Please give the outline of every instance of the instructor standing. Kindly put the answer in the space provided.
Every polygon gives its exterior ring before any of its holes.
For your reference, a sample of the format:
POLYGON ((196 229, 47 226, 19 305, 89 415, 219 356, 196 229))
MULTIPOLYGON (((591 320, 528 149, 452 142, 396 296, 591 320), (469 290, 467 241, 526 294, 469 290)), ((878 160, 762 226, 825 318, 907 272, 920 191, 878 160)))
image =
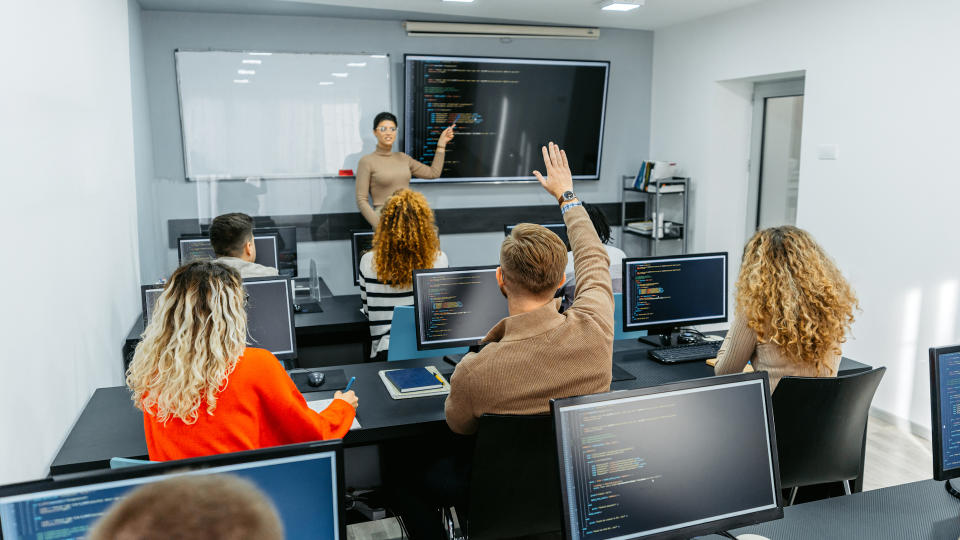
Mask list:
POLYGON ((443 167, 446 144, 454 137, 453 125, 443 130, 439 137, 432 165, 428 167, 404 153, 391 151, 396 140, 397 118, 389 112, 382 112, 374 118, 374 133, 378 141, 376 151, 360 158, 356 179, 356 196, 358 208, 365 219, 376 229, 379 216, 379 212, 388 197, 398 190, 409 187, 412 176, 425 179, 434 179, 439 177, 443 167))

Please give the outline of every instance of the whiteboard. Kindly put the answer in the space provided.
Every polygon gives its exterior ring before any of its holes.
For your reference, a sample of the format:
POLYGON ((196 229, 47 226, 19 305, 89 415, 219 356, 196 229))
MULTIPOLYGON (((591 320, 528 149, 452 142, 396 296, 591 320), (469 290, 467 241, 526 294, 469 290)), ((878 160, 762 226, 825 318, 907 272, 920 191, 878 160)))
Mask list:
POLYGON ((176 50, 175 54, 181 118, 185 172, 186 179, 195 181, 258 178, 305 178, 337 175, 342 168, 356 171, 359 158, 375 149, 372 121, 377 113, 390 110, 389 56, 385 54, 330 54, 176 50))

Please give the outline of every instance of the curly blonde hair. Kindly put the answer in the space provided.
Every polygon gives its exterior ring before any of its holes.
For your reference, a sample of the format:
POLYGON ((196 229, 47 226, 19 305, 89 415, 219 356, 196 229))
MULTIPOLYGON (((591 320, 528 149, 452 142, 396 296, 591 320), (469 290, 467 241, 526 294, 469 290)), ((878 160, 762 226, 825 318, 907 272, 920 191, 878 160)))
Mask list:
POLYGON ((205 403, 207 413, 212 415, 217 405, 217 395, 227 386, 227 378, 233 371, 246 346, 247 333, 246 296, 239 273, 228 266, 211 261, 200 260, 188 263, 174 271, 156 302, 150 322, 145 329, 126 374, 126 384, 132 390, 134 405, 163 422, 176 418, 187 424, 196 423, 201 407, 205 403))
POLYGON ((418 192, 408 189, 400 189, 385 202, 373 241, 373 266, 378 280, 393 287, 404 287, 412 285, 412 271, 416 269, 427 269, 432 268, 440 248, 433 212, 424 196, 418 192))
POLYGON ((840 344, 846 341, 845 335, 854 320, 853 312, 860 307, 851 287, 834 263, 808 232, 793 226, 782 226, 757 231, 746 245, 737 285, 737 304, 738 316, 746 317, 748 326, 755 331, 760 343, 774 343, 788 359, 800 364, 814 364, 819 375, 826 364, 825 359, 829 353, 841 354, 840 344))

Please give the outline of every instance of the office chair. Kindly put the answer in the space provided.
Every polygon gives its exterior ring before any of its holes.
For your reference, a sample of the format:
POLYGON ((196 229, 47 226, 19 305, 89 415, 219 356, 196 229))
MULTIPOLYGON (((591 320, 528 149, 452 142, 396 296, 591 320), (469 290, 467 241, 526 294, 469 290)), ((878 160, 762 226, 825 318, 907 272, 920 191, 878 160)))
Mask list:
POLYGON ((466 517, 467 537, 472 540, 511 538, 549 533, 557 533, 561 530, 562 506, 552 419, 550 415, 500 415, 486 414, 480 417, 474 450, 469 497, 469 513, 466 517))
POLYGON ((791 489, 789 504, 793 504, 799 487, 841 481, 845 494, 851 494, 850 481, 862 476, 868 416, 873 397, 886 370, 883 367, 834 378, 783 377, 772 396, 782 488, 791 489))
POLYGON ((392 361, 438 357, 457 354, 467 354, 468 347, 438 349, 419 351, 416 344, 416 332, 413 306, 395 306, 393 312, 388 353, 388 361, 392 361))
POLYGON ((639 338, 648 335, 646 330, 623 332, 623 308, 622 293, 613 293, 614 309, 614 340, 638 339, 639 338))
POLYGON ((154 461, 117 457, 116 457, 111 458, 109 463, 110 469, 118 469, 158 463, 154 461))

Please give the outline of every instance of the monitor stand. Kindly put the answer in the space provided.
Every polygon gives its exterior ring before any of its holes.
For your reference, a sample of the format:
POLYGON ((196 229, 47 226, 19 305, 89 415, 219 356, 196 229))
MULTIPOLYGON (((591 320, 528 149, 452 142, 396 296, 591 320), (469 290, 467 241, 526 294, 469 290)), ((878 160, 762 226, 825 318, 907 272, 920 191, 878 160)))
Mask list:
POLYGON ((674 331, 674 328, 659 328, 648 331, 648 336, 638 338, 638 341, 658 348, 665 347, 675 347, 679 344, 677 340, 678 336, 674 331))
POLYGON ((717 533, 720 537, 721 536, 735 540, 769 540, 768 538, 760 535, 750 533, 746 533, 734 536, 734 535, 726 531, 721 531, 717 533))
POLYGON ((945 488, 947 492, 954 497, 960 499, 960 479, 952 479, 945 481, 945 488), (955 480, 959 483, 954 483, 955 480))

